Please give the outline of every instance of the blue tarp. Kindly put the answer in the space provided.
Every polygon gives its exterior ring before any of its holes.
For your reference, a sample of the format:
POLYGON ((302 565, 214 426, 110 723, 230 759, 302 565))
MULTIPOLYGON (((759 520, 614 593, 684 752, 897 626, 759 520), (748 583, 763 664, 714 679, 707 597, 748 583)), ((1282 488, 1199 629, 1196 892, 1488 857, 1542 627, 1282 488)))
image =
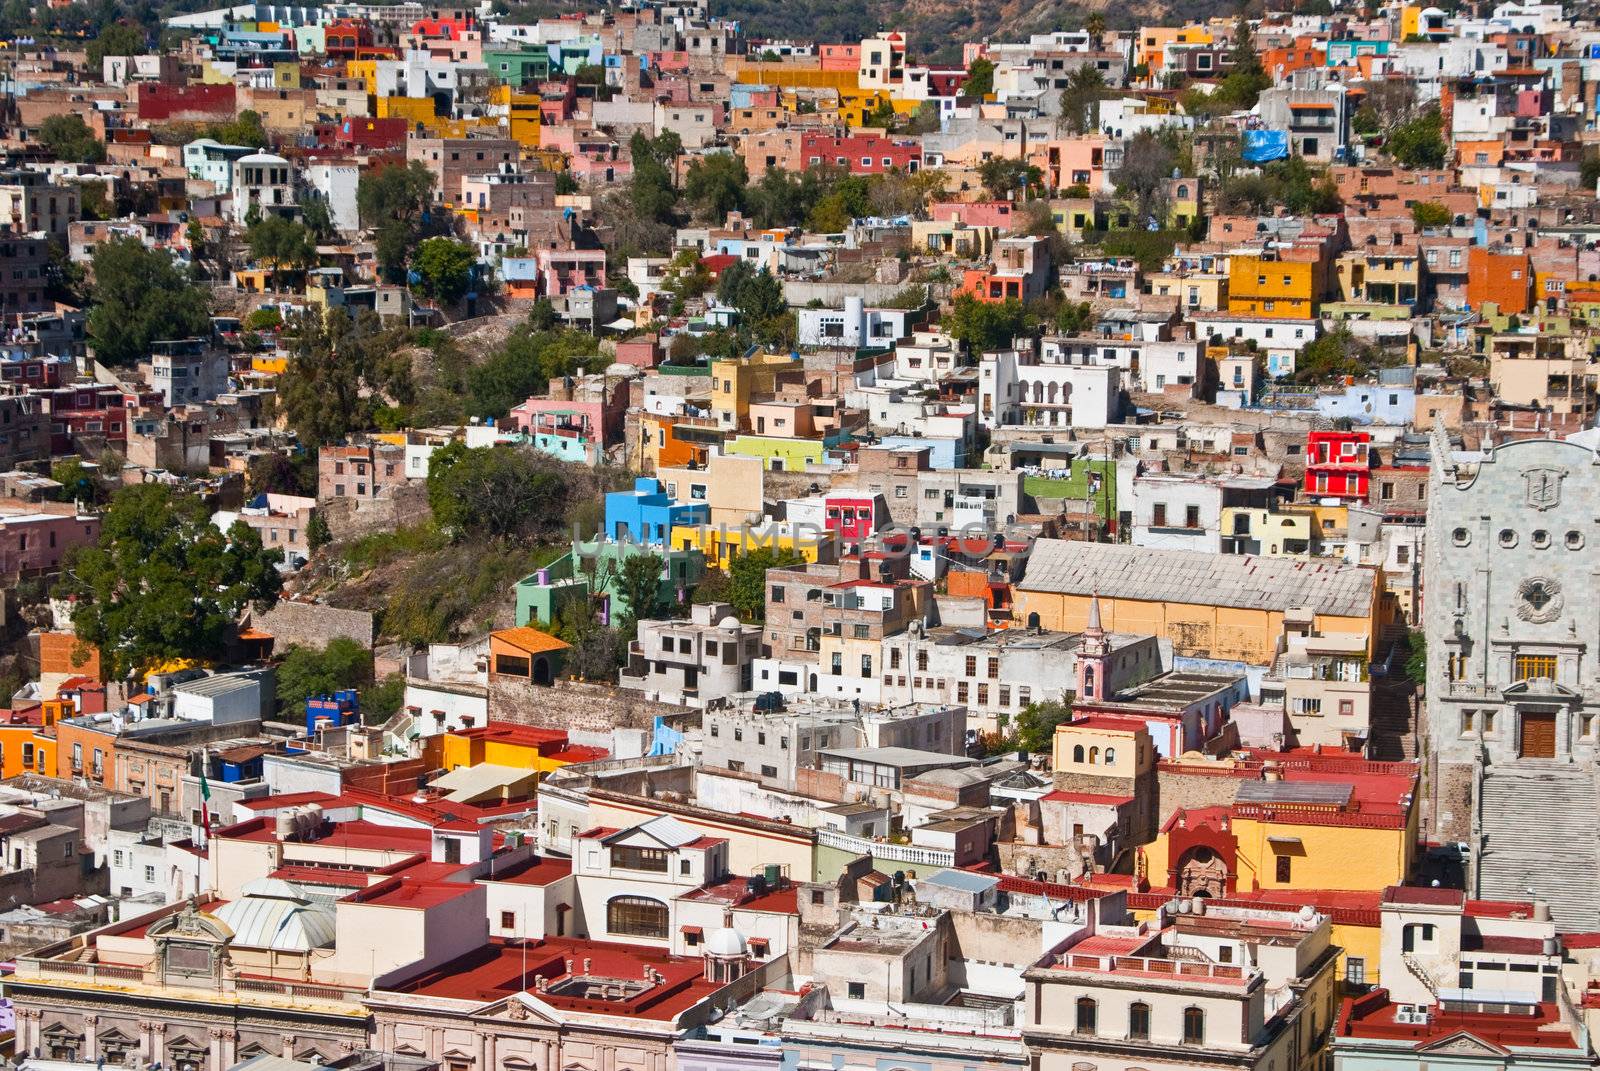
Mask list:
POLYGON ((1243 132, 1243 157, 1246 162, 1258 164, 1286 158, 1289 154, 1287 132, 1274 130, 1254 130, 1243 132))

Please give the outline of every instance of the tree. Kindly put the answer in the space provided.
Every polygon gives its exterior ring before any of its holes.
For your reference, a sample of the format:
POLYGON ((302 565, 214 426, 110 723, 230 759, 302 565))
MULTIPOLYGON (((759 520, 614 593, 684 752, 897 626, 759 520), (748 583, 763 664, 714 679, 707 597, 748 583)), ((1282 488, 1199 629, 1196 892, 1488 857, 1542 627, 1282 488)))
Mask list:
POLYGON ((696 159, 690 166, 685 178, 683 194, 700 217, 719 224, 729 212, 741 209, 744 203, 744 192, 749 180, 744 160, 739 156, 726 152, 718 152, 696 159))
POLYGON ((980 181, 995 199, 1018 199, 1019 190, 1025 196, 1027 191, 1040 187, 1042 180, 1042 171, 1024 160, 1008 157, 994 157, 982 163, 979 168, 980 181))
POLYGON ((513 332, 499 350, 467 373, 468 415, 499 419, 530 397, 543 392, 551 380, 580 371, 599 371, 606 362, 598 353, 596 340, 580 331, 540 331, 526 324, 513 332))
POLYGON ((1026 311, 1020 302, 1013 300, 1002 302, 983 302, 969 294, 962 294, 954 300, 947 330, 950 335, 965 345, 969 354, 975 358, 982 353, 1009 347, 1015 337, 1024 331, 1027 325, 1026 311))
POLYGON ((250 495, 273 494, 313 497, 317 494, 317 461, 315 453, 304 451, 294 454, 284 451, 266 451, 255 456, 248 463, 245 474, 246 489, 250 495))
POLYGON ((1092 305, 1087 302, 1069 302, 1063 303, 1057 311, 1056 320, 1056 329, 1061 333, 1067 335, 1076 335, 1087 332, 1097 321, 1092 305))
POLYGON ((303 713, 307 699, 330 695, 338 690, 367 687, 373 679, 373 657, 371 651, 350 637, 335 637, 322 649, 298 645, 291 646, 276 671, 277 697, 282 708, 292 713, 303 713))
POLYGON ((728 602, 742 621, 753 623, 765 621, 766 577, 768 570, 794 567, 803 563, 803 559, 793 551, 779 550, 769 546, 760 546, 734 557, 728 566, 728 602))
POLYGON ((55 462, 51 468, 51 479, 61 485, 60 500, 67 502, 82 502, 92 506, 101 503, 106 497, 105 488, 97 473, 89 468, 79 459, 74 457, 55 462))
POLYGON ((313 510, 307 525, 306 531, 309 548, 313 554, 331 542, 333 537, 330 529, 320 510, 313 510))
POLYGON ((207 135, 223 144, 264 148, 271 144, 271 139, 263 124, 259 113, 251 109, 246 109, 241 111, 235 119, 208 127, 207 135))
POLYGON ((1431 107, 1419 116, 1393 129, 1388 138, 1386 148, 1395 161, 1408 169, 1437 169, 1443 167, 1449 149, 1441 133, 1441 116, 1437 107, 1431 107))
POLYGON ((1452 214, 1446 206, 1437 202, 1419 202, 1412 204, 1412 218, 1419 228, 1434 228, 1448 226, 1452 218, 1452 214))
POLYGON ((1068 78, 1068 83, 1061 95, 1061 110, 1062 122, 1070 133, 1081 134, 1096 131, 1099 126, 1099 104, 1109 90, 1103 76, 1097 68, 1088 63, 1084 63, 1071 72, 1068 78))
POLYGON ((305 196, 299 200, 302 222, 314 241, 323 242, 331 240, 336 234, 328 203, 324 198, 313 196, 305 196))
POLYGON ((1342 327, 1320 337, 1305 345, 1296 359, 1296 366, 1293 378, 1298 383, 1308 384, 1325 382, 1341 377, 1361 374, 1366 368, 1357 356, 1358 344, 1347 328, 1342 327))
POLYGON ((1222 81, 1212 95, 1212 101, 1217 107, 1247 110, 1255 106, 1261 92, 1273 85, 1272 76, 1263 68, 1260 57, 1256 51, 1248 22, 1242 14, 1236 20, 1232 51, 1233 69, 1222 81))
POLYGON ((1084 28, 1089 35, 1092 49, 1099 52, 1103 46, 1103 36, 1106 30, 1106 21, 1103 15, 1098 12, 1092 12, 1085 21, 1084 28))
POLYGON ((1169 147, 1150 130, 1140 132, 1127 142, 1123 165, 1112 175, 1119 192, 1136 200, 1140 224, 1154 217, 1158 225, 1163 222, 1166 190, 1173 168, 1173 155, 1169 147))
POLYGON ((119 21, 103 27, 95 38, 85 48, 87 65, 94 78, 98 79, 103 71, 104 59, 108 57, 127 57, 141 54, 147 49, 147 39, 143 29, 119 21))
POLYGON ((1419 629, 1408 632, 1408 653, 1404 666, 1405 677, 1418 688, 1425 687, 1427 675, 1427 641, 1425 632, 1419 629))
POLYGON ((391 164, 368 171, 360 177, 357 190, 357 204, 360 221, 364 227, 374 228, 392 220, 409 224, 415 222, 425 209, 434 183, 433 174, 418 160, 407 165, 391 164))
POLYGON ((286 368, 277 383, 278 401, 286 421, 304 447, 311 449, 346 440, 352 433, 371 429, 376 411, 388 399, 399 405, 409 405, 416 398, 409 359, 400 348, 404 330, 386 329, 377 316, 368 309, 353 317, 341 307, 320 311, 311 308, 291 320, 284 333, 289 356, 286 368))
POLYGON ((1055 727, 1069 721, 1072 715, 1072 706, 1065 702, 1047 700, 1028 704, 1017 716, 1015 724, 1015 735, 1019 749, 1036 754, 1047 754, 1052 751, 1055 727))
POLYGON ((136 237, 106 241, 96 246, 92 261, 92 306, 86 325, 97 359, 108 365, 126 367, 148 356, 153 341, 194 337, 206 334, 210 325, 207 293, 194 286, 166 252, 148 250, 136 237))
POLYGON ((427 484, 428 499, 436 521, 458 540, 472 534, 496 538, 512 538, 558 525, 565 512, 567 485, 560 474, 543 464, 533 452, 509 447, 468 448, 456 441, 434 452, 430 460, 427 484))
POLYGON ((678 195, 673 180, 673 167, 681 149, 681 139, 674 132, 666 131, 652 139, 637 131, 630 140, 630 153, 633 169, 630 185, 632 210, 645 219, 666 223, 674 221, 678 195))
POLYGON ((305 271, 316 263, 315 245, 310 231, 301 223, 276 215, 268 215, 247 229, 245 239, 247 247, 257 263, 271 266, 276 271, 305 271))
POLYGON ((942 121, 939 105, 935 102, 925 100, 918 104, 907 123, 905 130, 906 135, 918 136, 941 131, 942 121))
POLYGON ((425 239, 417 247, 413 264, 424 292, 446 304, 457 302, 467 291, 472 282, 478 259, 472 247, 464 242, 443 236, 425 239))
POLYGON ((40 125, 37 136, 39 141, 59 160, 75 163, 92 164, 103 162, 106 155, 106 148, 80 116, 73 114, 55 114, 45 118, 40 125))
POLYGON ((638 621, 652 619, 660 606, 660 588, 663 560, 658 554, 645 552, 631 555, 625 558, 618 570, 615 584, 617 595, 624 606, 626 618, 634 627, 638 621))
POLYGON ((181 659, 212 660, 223 655, 229 633, 247 605, 265 609, 275 602, 281 587, 281 551, 264 549, 257 533, 238 521, 225 534, 210 522, 210 507, 197 497, 180 494, 165 484, 145 483, 118 490, 103 518, 98 543, 75 552, 63 588, 78 599, 72 621, 78 638, 96 648, 119 680, 162 662, 181 659))
POLYGON ((974 59, 968 68, 967 77, 961 86, 961 94, 966 97, 984 98, 993 92, 994 62, 981 56, 974 59))

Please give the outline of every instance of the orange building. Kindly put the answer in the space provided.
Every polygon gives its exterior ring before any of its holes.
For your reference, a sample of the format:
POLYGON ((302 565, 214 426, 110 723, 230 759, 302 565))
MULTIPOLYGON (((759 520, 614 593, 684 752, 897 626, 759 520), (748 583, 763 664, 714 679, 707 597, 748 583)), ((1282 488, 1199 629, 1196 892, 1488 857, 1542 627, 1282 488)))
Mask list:
POLYGON ((1519 314, 1528 311, 1530 304, 1530 289, 1532 280, 1531 259, 1526 251, 1506 252, 1494 252, 1482 246, 1474 246, 1469 249, 1467 301, 1470 307, 1477 311, 1486 302, 1494 302, 1502 314, 1519 314))
POLYGON ((684 417, 646 413, 641 415, 639 422, 640 434, 639 471, 650 473, 665 468, 704 468, 708 463, 713 443, 720 442, 723 436, 715 427, 708 425, 702 428, 684 417))
POLYGON ((0 710, 0 778, 10 778, 27 772, 53 776, 56 770, 54 724, 58 710, 48 710, 41 705, 21 710, 0 710))
POLYGON ((1326 50, 1316 47, 1315 38, 1307 36, 1297 37, 1292 45, 1269 49, 1262 53, 1263 68, 1268 73, 1280 78, 1284 75, 1302 69, 1320 69, 1326 65, 1326 50))
POLYGON ((81 778, 110 788, 114 787, 116 735, 107 727, 98 727, 87 724, 75 724, 64 719, 72 718, 76 713, 70 704, 62 699, 42 704, 47 708, 56 703, 58 712, 56 725, 55 776, 65 779, 81 778))
POLYGON ((1315 302, 1320 299, 1325 288, 1325 273, 1321 261, 1293 261, 1249 255, 1236 255, 1231 258, 1228 279, 1228 304, 1230 313, 1253 316, 1292 319, 1307 319, 1313 317, 1315 302))

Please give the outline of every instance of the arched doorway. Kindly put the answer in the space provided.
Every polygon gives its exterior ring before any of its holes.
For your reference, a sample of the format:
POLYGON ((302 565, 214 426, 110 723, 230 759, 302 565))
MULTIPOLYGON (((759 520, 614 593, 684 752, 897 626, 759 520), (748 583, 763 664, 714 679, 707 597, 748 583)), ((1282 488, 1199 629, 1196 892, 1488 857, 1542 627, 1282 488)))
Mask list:
POLYGON ((1226 895, 1228 872, 1225 862, 1210 846, 1198 845, 1184 853, 1179 863, 1177 887, 1179 894, 1184 896, 1221 897, 1226 895))

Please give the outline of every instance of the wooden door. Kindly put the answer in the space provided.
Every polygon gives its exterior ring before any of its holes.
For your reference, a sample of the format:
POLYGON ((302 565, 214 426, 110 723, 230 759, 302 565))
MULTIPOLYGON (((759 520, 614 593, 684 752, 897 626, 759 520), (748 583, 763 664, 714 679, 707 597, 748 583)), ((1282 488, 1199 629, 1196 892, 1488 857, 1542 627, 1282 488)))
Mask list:
POLYGON ((1521 741, 1520 756, 1527 758, 1554 758, 1556 751, 1556 715, 1552 712, 1524 712, 1521 716, 1521 741))

